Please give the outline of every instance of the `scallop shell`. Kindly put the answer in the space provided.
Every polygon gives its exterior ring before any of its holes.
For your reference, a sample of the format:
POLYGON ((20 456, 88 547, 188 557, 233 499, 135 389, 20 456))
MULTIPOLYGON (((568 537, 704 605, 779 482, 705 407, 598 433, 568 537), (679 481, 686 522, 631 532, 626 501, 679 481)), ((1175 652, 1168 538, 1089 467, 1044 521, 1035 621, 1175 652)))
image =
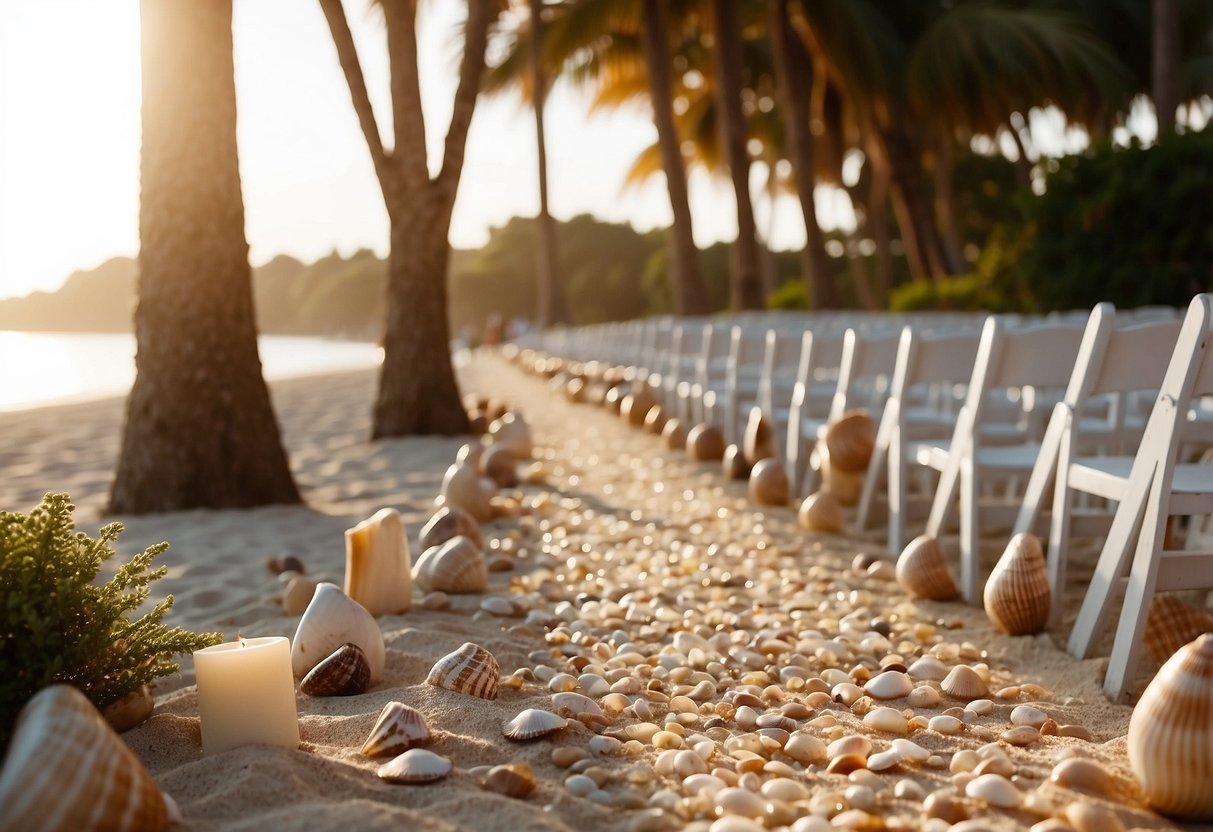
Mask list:
POLYGON ((524 763, 516 763, 496 766, 492 767, 485 777, 484 788, 514 798, 526 798, 534 789, 536 784, 534 774, 530 766, 524 763))
POLYGON ((448 775, 453 767, 450 759, 421 748, 412 748, 377 768, 376 773, 379 778, 389 782, 401 784, 419 784, 436 781, 448 775))
POLYGON ((841 534, 844 529, 844 519, 842 506, 833 495, 825 491, 820 491, 807 497, 802 503, 798 513, 798 519, 800 527, 811 532, 834 534, 841 534))
POLYGON ((661 434, 666 446, 669 450, 685 450, 687 446, 687 430, 677 418, 671 418, 666 422, 661 434))
POLYGON ((455 651, 441 658, 435 663, 426 679, 428 684, 489 700, 497 698, 500 670, 497 660, 489 651, 468 641, 455 651))
POLYGON ((921 535, 910 542, 903 550, 896 564, 896 577, 901 587, 912 595, 933 600, 952 600, 958 597, 959 591, 948 570, 937 540, 929 535, 921 535))
POLYGON ((362 605, 374 616, 407 612, 410 606, 412 593, 411 561, 404 523, 399 512, 391 508, 384 508, 345 533, 346 551, 345 591, 348 596, 362 605))
POLYGON ((484 543, 479 524, 471 514, 456 506, 447 505, 438 509, 429 519, 422 528, 419 536, 418 547, 421 552, 442 544, 456 536, 465 536, 479 549, 483 551, 484 543))
POLYGON ((368 689, 370 678, 370 668, 364 653, 357 645, 347 642, 318 664, 303 677, 300 686, 300 691, 308 695, 321 697, 359 695, 368 689))
POLYGON ((345 643, 356 644, 363 652, 369 665, 371 685, 381 678, 385 661, 385 650, 383 636, 375 620, 368 611, 332 583, 323 582, 317 585, 315 593, 301 619, 292 642, 291 656, 294 675, 300 679, 345 643))
POLYGON ((1213 820, 1213 709, 1213 634, 1203 634, 1171 656, 1148 686, 1131 715, 1128 734, 1128 754, 1131 766, 1151 806, 1164 814, 1194 820, 1213 820))
POLYGON ((1144 643, 1151 657, 1161 665, 1177 650, 1203 633, 1213 632, 1213 613, 1188 603, 1172 595, 1156 595, 1149 610, 1144 637, 1144 643))
POLYGON ((483 592, 487 585, 487 567, 483 554, 467 537, 455 536, 440 546, 427 549, 418 560, 413 570, 413 579, 424 592, 439 591, 454 594, 483 592))
POLYGON ((787 505, 790 498, 790 484, 786 470, 781 462, 772 458, 760 459, 753 467, 749 479, 749 495, 751 500, 762 505, 787 505))
POLYGON ((867 470, 875 444, 875 428, 871 417, 865 409, 854 409, 846 412, 828 427, 824 440, 832 464, 841 472, 854 473, 863 473, 867 470))
POLYGON ((488 447, 482 456, 479 465, 481 471, 484 476, 494 481, 499 488, 511 488, 517 486, 519 482, 517 460, 510 448, 498 445, 488 447))
POLYGON ((1011 635, 1022 635, 1036 633, 1044 629, 1049 619, 1051 599, 1044 556, 1039 539, 1030 533, 1021 533, 1013 536, 986 583, 983 596, 986 614, 998 630, 1011 635))
POLYGON ((687 435, 686 442, 686 450, 692 461, 702 462, 719 461, 723 458, 726 443, 723 434, 719 428, 705 423, 700 423, 691 428, 687 435))
POLYGON ((426 744, 430 741, 431 735, 422 714, 415 709, 400 702, 392 701, 384 707, 361 750, 362 754, 369 757, 380 757, 400 754, 412 748, 426 744))
POLYGON ((497 488, 493 482, 479 476, 474 466, 464 463, 451 465, 445 473, 441 489, 443 504, 458 507, 466 511, 479 521, 486 521, 492 518, 491 498, 497 488))
POLYGON ((170 808, 161 789, 142 764, 79 690, 65 684, 45 688, 26 703, 17 719, 0 778, 0 811, 5 829, 18 830, 68 829, 75 830, 168 830, 170 823, 170 808))
POLYGON ((945 694, 951 697, 965 701, 987 698, 990 694, 987 684, 973 668, 967 665, 957 665, 944 678, 941 683, 941 688, 945 694))
POLYGON ((627 395, 621 400, 620 413, 621 417, 633 427, 643 427, 649 413, 657 404, 652 395, 645 388, 640 391, 627 395))
POLYGON ((518 460, 528 459, 532 456, 533 444, 531 428, 520 413, 516 411, 506 412, 495 418, 491 410, 488 414, 491 422, 488 431, 492 444, 505 447, 511 451, 518 460))
POLYGON ((761 460, 775 456, 774 437, 774 432, 770 423, 759 407, 754 407, 750 411, 743 437, 743 448, 745 460, 752 466, 761 460))
POLYGON ((145 684, 127 694, 123 697, 107 705, 101 709, 101 714, 106 721, 116 732, 121 733, 131 729, 141 724, 151 716, 154 709, 154 702, 150 687, 145 684))
POLYGON ((728 445, 722 458, 722 466, 725 477, 732 480, 748 479, 752 469, 740 448, 735 444, 728 445))
POLYGON ((565 719, 549 711, 534 709, 526 709, 503 726, 503 733, 506 738, 518 741, 525 741, 541 737, 566 727, 568 723, 565 719))

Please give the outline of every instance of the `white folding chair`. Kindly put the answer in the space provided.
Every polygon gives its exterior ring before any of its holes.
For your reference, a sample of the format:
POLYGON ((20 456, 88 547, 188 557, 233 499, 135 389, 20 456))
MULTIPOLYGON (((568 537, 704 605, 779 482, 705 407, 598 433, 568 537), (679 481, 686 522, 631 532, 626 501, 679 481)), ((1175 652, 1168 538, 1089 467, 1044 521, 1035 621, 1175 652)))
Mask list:
POLYGON ((803 493, 803 482, 808 464, 808 448, 802 437, 811 437, 815 443, 820 428, 827 421, 840 370, 844 341, 842 333, 836 335, 823 329, 803 332, 796 380, 789 406, 785 460, 793 496, 803 493))

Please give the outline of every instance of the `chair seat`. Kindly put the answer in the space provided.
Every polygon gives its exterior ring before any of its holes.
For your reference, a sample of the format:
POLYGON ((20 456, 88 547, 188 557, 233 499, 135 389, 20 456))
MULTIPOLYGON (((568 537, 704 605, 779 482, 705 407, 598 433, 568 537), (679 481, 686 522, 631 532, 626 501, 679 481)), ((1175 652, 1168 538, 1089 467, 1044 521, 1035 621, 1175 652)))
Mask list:
MULTIPOLYGON (((1096 457, 1078 459, 1071 463, 1068 477, 1071 487, 1108 499, 1120 501, 1126 493, 1130 472, 1134 461, 1134 457, 1096 457)), ((1175 465, 1173 476, 1171 513, 1184 515, 1213 513, 1213 466, 1196 464, 1175 465)))
MULTIPOLYGON (((976 455, 976 467, 983 472, 1001 472, 1005 473, 1030 472, 1040 451, 1040 443, 1023 443, 1015 445, 1000 445, 979 448, 976 455)), ((942 472, 947 466, 950 449, 950 440, 915 442, 911 447, 915 460, 920 464, 942 472)))

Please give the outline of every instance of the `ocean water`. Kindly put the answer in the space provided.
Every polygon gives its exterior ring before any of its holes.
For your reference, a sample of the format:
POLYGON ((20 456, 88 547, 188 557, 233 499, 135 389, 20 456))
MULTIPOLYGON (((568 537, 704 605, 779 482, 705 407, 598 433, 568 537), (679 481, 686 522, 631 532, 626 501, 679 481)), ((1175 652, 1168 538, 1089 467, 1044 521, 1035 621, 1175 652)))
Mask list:
MULTIPOLYGON (((128 334, 0 332, 0 412, 122 395, 128 392, 135 378, 135 337, 128 334)), ((344 370, 372 368, 380 363, 382 350, 374 343, 339 341, 308 337, 260 336, 259 347, 264 376, 271 380, 344 370)))

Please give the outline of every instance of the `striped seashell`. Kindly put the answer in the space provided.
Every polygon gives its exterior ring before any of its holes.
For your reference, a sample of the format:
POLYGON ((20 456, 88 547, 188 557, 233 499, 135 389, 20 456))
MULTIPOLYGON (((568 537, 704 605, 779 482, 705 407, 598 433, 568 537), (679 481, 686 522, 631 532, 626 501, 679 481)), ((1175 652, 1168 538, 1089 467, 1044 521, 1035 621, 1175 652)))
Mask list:
POLYGON ((512 411, 503 413, 499 416, 494 416, 493 411, 489 411, 490 425, 488 431, 491 440, 491 444, 505 447, 511 451, 517 460, 528 459, 532 456, 533 448, 532 430, 519 411, 512 411))
POLYGON ((941 689, 947 696, 965 701, 987 698, 990 694, 987 684, 973 668, 967 665, 956 665, 941 682, 941 689))
POLYGON ((700 423, 691 428, 687 434, 686 441, 686 451, 692 461, 703 462, 720 461, 723 457, 726 445, 723 434, 719 428, 705 423, 700 423))
POLYGON ((1127 747, 1130 764, 1151 806, 1163 814, 1194 820, 1213 821, 1213 719, 1213 634, 1203 634, 1171 656, 1145 690, 1130 718, 1127 747))
POLYGON ((910 542, 901 552, 896 565, 896 575, 899 585, 913 596, 939 601, 952 600, 958 597, 959 591, 949 572, 937 539, 927 535, 921 535, 910 542))
POLYGON ((842 534, 844 527, 844 518, 842 506, 834 496, 826 491, 820 491, 806 497, 799 508, 798 521, 801 528, 811 532, 831 534, 842 534))
POLYGON ((392 508, 384 508, 345 533, 346 552, 345 591, 348 596, 362 605, 373 615, 396 614, 406 612, 411 604, 412 588, 410 555, 404 522, 399 512, 392 508))
POLYGON ((1166 662, 1174 652, 1203 633, 1213 632, 1213 613, 1206 609, 1192 605, 1172 595, 1156 595, 1149 610, 1144 637, 1144 643, 1151 657, 1160 664, 1166 662))
POLYGON ((510 740, 523 741, 536 739, 566 727, 568 723, 565 719, 549 711, 534 709, 525 709, 503 726, 503 735, 510 740))
POLYGON ((986 583, 983 596, 985 612, 997 629, 1011 635, 1025 635, 1039 632, 1045 628, 1050 614, 1051 597, 1044 556, 1039 539, 1031 533, 1021 533, 1013 536, 986 583))
POLYGON ((317 585, 315 592, 298 625, 291 647, 292 667, 295 676, 300 679, 344 644, 351 643, 357 645, 365 655, 370 671, 370 683, 374 684, 381 678, 385 662, 385 648, 382 632, 369 612, 332 583, 324 582, 317 585))
POLYGON ((479 476, 475 467, 467 463, 450 465, 445 473, 441 489, 442 505, 455 506, 468 512, 477 520, 482 522, 491 519, 492 513, 490 500, 496 490, 496 484, 479 476))
POLYGON ((743 437, 742 447, 745 460, 751 467, 761 460, 775 457, 774 432, 770 423, 759 407, 753 407, 750 411, 743 437))
POLYGON ((455 651, 441 658, 435 663, 426 679, 428 684, 488 700, 497 699, 500 671, 497 660, 490 652, 476 644, 468 642, 455 651))
POLYGON ((764 458, 755 463, 749 477, 749 498, 758 504, 774 506, 787 505, 790 498, 790 483, 786 470, 781 462, 773 458, 764 458))
POLYGON ((454 537, 461 536, 468 538, 477 548, 483 551, 484 543, 479 524, 470 514, 456 506, 449 505, 438 508, 421 529, 418 542, 418 549, 423 552, 429 549, 442 544, 454 537))
POLYGON ((136 756, 105 721, 89 700, 76 687, 56 685, 45 688, 29 700, 19 714, 0 776, 0 824, 7 830, 168 830, 170 823, 170 802, 136 756))
POLYGON ((512 451, 507 447, 496 445, 488 448, 482 456, 479 466, 482 475, 493 481, 499 488, 512 488, 519 484, 519 478, 517 460, 512 451))
POLYGON ((418 560, 413 570, 413 579, 424 592, 440 591, 452 594, 482 593, 487 585, 488 571, 483 553, 467 538, 458 535, 439 546, 426 550, 418 560))
POLYGON ((728 479, 733 480, 748 479, 752 469, 738 445, 729 443, 722 458, 722 465, 724 476, 728 479))
POLYGON ((392 701, 385 706, 361 749, 362 754, 369 757, 395 756, 415 747, 427 744, 431 739, 431 735, 423 715, 415 709, 400 702, 392 701))
POLYGON ((379 778, 392 783, 403 784, 421 784, 436 781, 448 775, 453 767, 450 759, 421 748, 414 748, 404 752, 390 761, 378 767, 376 773, 379 778))
POLYGON ((526 763, 516 763, 495 766, 485 775, 484 786, 487 790, 493 791, 507 796, 521 799, 526 797, 534 790, 536 783, 532 769, 526 763))
POLYGON ((318 664, 303 677, 299 689, 307 695, 320 697, 360 695, 368 689, 370 678, 370 668, 364 652, 355 644, 347 642, 318 664))
POLYGON ((661 434, 666 446, 669 450, 685 450, 687 445, 687 430, 683 424, 676 418, 671 418, 666 422, 661 434))
POLYGON ((824 439, 824 443, 832 465, 839 471, 849 473, 866 473, 875 444, 875 428, 871 417, 865 409, 853 409, 846 412, 828 427, 824 439))

